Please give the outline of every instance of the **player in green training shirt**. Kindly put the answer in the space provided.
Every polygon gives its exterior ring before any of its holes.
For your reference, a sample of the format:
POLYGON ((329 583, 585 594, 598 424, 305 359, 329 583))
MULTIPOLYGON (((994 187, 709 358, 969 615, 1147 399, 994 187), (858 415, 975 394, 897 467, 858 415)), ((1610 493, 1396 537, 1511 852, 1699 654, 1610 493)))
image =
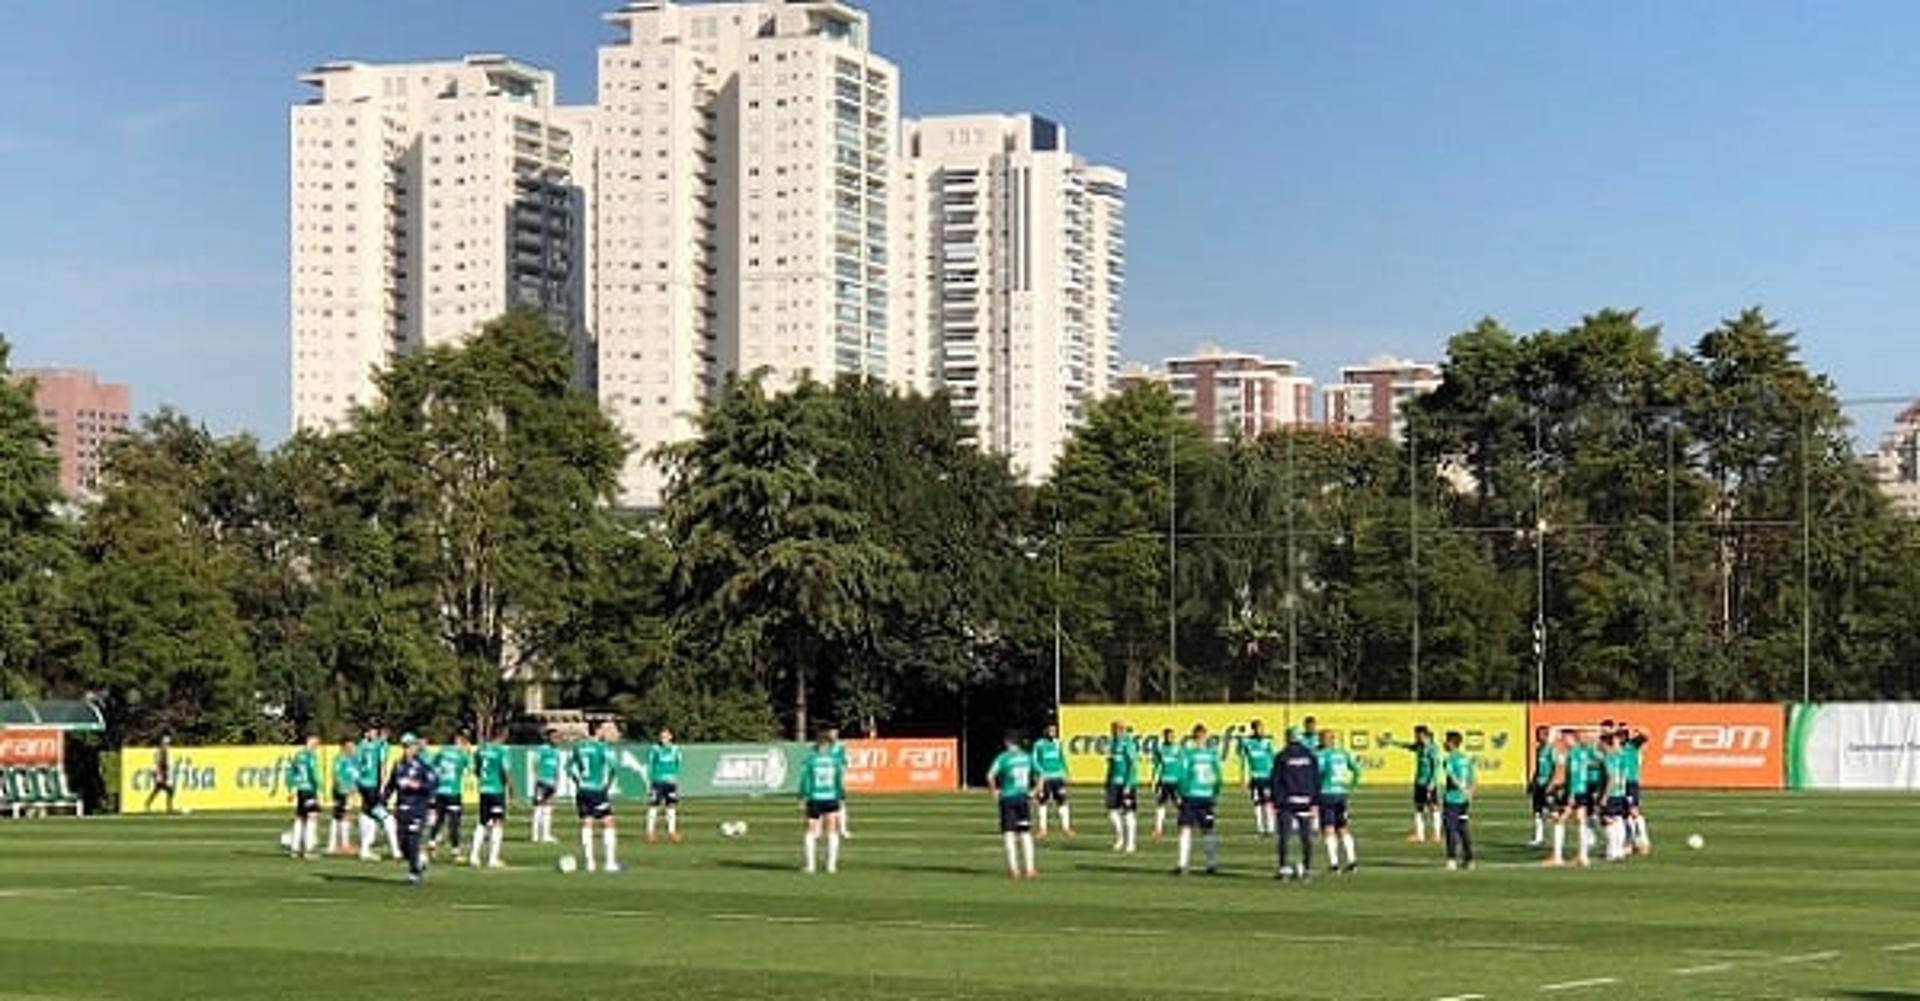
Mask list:
POLYGON ((1629 833, 1627 829, 1628 809, 1627 782, 1629 770, 1624 740, 1618 732, 1607 732, 1601 737, 1603 789, 1601 797, 1602 807, 1602 826, 1605 842, 1605 857, 1608 862, 1618 862, 1630 857, 1629 833))
POLYGON ((1573 818, 1577 826, 1578 865, 1589 866, 1593 833, 1588 823, 1595 813, 1595 791, 1591 788, 1592 760, 1597 752, 1589 746, 1585 737, 1577 733, 1570 736, 1564 735, 1565 751, 1560 757, 1559 771, 1562 776, 1564 793, 1556 793, 1560 798, 1560 808, 1557 815, 1553 854, 1546 863, 1550 866, 1564 865, 1565 825, 1568 818, 1573 818))
POLYGON ((1423 723, 1415 727, 1414 743, 1398 745, 1415 755, 1415 773, 1412 794, 1415 827, 1407 838, 1408 843, 1424 843, 1427 839, 1427 825, 1431 818, 1435 841, 1440 840, 1439 791, 1441 775, 1441 753, 1430 728, 1423 723))
POLYGON ((317 857, 317 819, 320 808, 319 797, 321 774, 318 754, 319 738, 309 734, 291 758, 287 775, 288 785, 295 802, 293 827, 287 846, 291 857, 309 859, 317 857))
POLYGON ((360 824, 361 859, 367 861, 378 860, 373 848, 376 832, 384 831, 391 858, 401 858, 397 827, 385 801, 386 777, 385 764, 388 753, 388 732, 385 727, 374 726, 366 729, 357 747, 359 758, 358 775, 362 814, 360 824))
POLYGON ((617 859, 617 834, 611 799, 615 766, 607 743, 617 738, 617 731, 612 722, 603 722, 595 734, 580 739, 574 743, 568 765, 575 787, 576 812, 581 822, 580 837, 586 871, 593 872, 596 866, 593 851, 595 830, 599 831, 605 856, 605 871, 611 873, 621 871, 617 859))
MULTIPOLYGON (((827 730, 832 752, 844 775, 849 765, 848 753, 841 739, 840 729, 836 726, 830 726, 827 730)), ((839 833, 842 838, 851 839, 853 835, 850 829, 850 811, 843 792, 841 807, 837 815, 839 833)))
POLYGON ((1641 770, 1642 750, 1648 738, 1644 732, 1632 730, 1624 721, 1619 724, 1618 736, 1625 754, 1627 813, 1627 829, 1637 854, 1645 855, 1651 852, 1651 842, 1644 815, 1641 799, 1641 770))
POLYGON ((830 874, 836 873, 842 834, 839 827, 839 817, 843 808, 845 765, 842 758, 834 753, 834 744, 829 731, 822 731, 817 737, 813 748, 802 762, 799 795, 807 820, 806 832, 803 841, 805 874, 816 873, 818 842, 824 833, 827 840, 826 872, 830 874))
POLYGON ((457 733, 453 742, 442 746, 427 759, 437 775, 438 780, 433 799, 433 817, 429 839, 429 853, 438 852, 444 827, 451 829, 449 840, 456 864, 464 860, 461 854, 464 818, 463 788, 466 772, 471 763, 473 743, 469 734, 463 731, 457 733))
POLYGON ((1551 728, 1543 725, 1535 728, 1534 735, 1535 755, 1529 789, 1534 828, 1529 847, 1542 847, 1545 843, 1547 822, 1551 819, 1553 812, 1551 797, 1552 784, 1556 766, 1554 742, 1551 738, 1551 728))
POLYGON ((1449 731, 1445 737, 1446 753, 1441 769, 1445 787, 1441 794, 1448 870, 1463 866, 1470 869, 1475 865, 1470 820, 1471 803, 1477 791, 1476 767, 1472 756, 1462 749, 1463 737, 1459 731, 1449 731))
POLYGON ((1005 747, 989 767, 987 783, 998 804, 999 821, 1010 878, 1036 878, 1034 839, 1031 829, 1031 801, 1035 778, 1033 759, 1020 745, 1018 735, 1010 732, 1005 736, 1005 747), (1020 863, 1024 855, 1024 870, 1020 863))
POLYGON ((673 741, 673 735, 669 729, 663 728, 658 732, 656 742, 648 748, 646 765, 649 787, 649 801, 646 826, 646 841, 655 844, 658 815, 665 811, 667 837, 676 844, 681 841, 677 820, 679 776, 682 766, 682 752, 673 741))
POLYGON ((1264 837, 1271 836, 1275 829, 1275 813, 1272 801, 1272 777, 1275 755, 1274 743, 1265 731, 1263 722, 1258 719, 1251 721, 1249 734, 1240 738, 1237 743, 1237 755, 1248 786, 1248 792, 1255 814, 1257 835, 1264 837))
POLYGON ((1361 772, 1359 765, 1341 744, 1341 735, 1333 731, 1323 730, 1318 732, 1320 746, 1319 761, 1321 782, 1320 805, 1320 824, 1327 851, 1331 873, 1353 873, 1357 867, 1357 854, 1348 816, 1348 796, 1360 782, 1361 772), (1343 850, 1346 858, 1344 869, 1340 860, 1343 850))
POLYGON ((1040 785, 1038 820, 1038 838, 1045 839, 1049 832, 1049 806, 1058 806, 1063 835, 1069 839, 1074 837, 1068 799, 1069 770, 1066 755, 1058 739, 1057 727, 1050 724, 1045 728, 1043 738, 1034 742, 1031 754, 1040 785))
POLYGON ((479 798, 479 820, 469 860, 470 865, 477 868, 481 865, 483 850, 487 853, 487 867, 497 869, 505 867, 501 855, 507 819, 507 802, 512 789, 507 752, 504 746, 490 739, 481 743, 473 753, 473 766, 479 798))
POLYGON ((1130 726, 1117 720, 1111 723, 1105 783, 1108 816, 1116 837, 1112 850, 1131 854, 1137 852, 1137 819, 1138 743, 1130 726))
POLYGON ((332 794, 333 804, 329 834, 329 855, 344 855, 352 853, 351 825, 348 820, 351 800, 359 784, 356 744, 352 739, 343 739, 337 749, 332 768, 332 794))
POLYGON ((1177 811, 1180 787, 1184 777, 1185 741, 1176 737, 1173 728, 1165 728, 1152 749, 1153 779, 1156 805, 1155 820, 1152 836, 1156 841, 1163 836, 1169 808, 1177 811))
POLYGON ((1218 751, 1208 742, 1208 732, 1204 724, 1196 724, 1191 734, 1189 746, 1184 754, 1176 874, 1185 875, 1190 867, 1193 837, 1196 830, 1201 833, 1205 855, 1205 872, 1210 875, 1218 872, 1218 838, 1215 828, 1215 807, 1224 779, 1224 768, 1218 751))
POLYGON ((543 741, 533 752, 533 786, 530 839, 534 843, 557 843, 558 839, 552 834, 553 802, 558 791, 560 778, 560 752, 554 745, 555 729, 548 728, 543 731, 543 741))

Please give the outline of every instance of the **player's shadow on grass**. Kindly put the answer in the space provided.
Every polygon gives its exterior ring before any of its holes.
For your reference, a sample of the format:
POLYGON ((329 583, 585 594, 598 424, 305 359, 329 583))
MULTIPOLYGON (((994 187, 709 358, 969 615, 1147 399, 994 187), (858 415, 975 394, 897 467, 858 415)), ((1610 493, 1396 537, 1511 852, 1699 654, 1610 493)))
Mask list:
POLYGON ((799 871, 799 866, 782 861, 751 859, 715 859, 712 864, 722 868, 772 872, 799 871))
MULTIPOLYGON (((1073 866, 1074 871, 1123 874, 1131 876, 1171 876, 1172 871, 1170 867, 1146 864, 1131 865, 1109 862, 1075 862, 1073 866)), ((1185 878, 1197 880, 1228 880, 1271 879, 1271 870, 1257 872, 1249 868, 1228 866, 1210 877, 1197 867, 1185 878)))
POLYGON ((1860 999, 1860 1001, 1915 1001, 1920 998, 1920 993, 1870 989, 1860 990, 1842 991, 1833 996, 1840 998, 1849 999, 1860 999))
POLYGON ((332 883, 391 886, 405 884, 404 875, 384 876, 361 874, 317 873, 317 877, 325 882, 332 883))

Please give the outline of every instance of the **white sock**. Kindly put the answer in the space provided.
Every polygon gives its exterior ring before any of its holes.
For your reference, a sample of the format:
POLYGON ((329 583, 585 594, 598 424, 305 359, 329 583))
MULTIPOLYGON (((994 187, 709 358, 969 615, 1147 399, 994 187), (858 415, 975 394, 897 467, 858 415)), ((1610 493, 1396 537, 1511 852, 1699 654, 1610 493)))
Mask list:
POLYGON ((1178 847, 1177 866, 1182 871, 1186 871, 1190 865, 1192 845, 1192 829, 1183 827, 1178 833, 1178 847))
POLYGON ((1016 833, 1006 831, 1003 835, 1003 845, 1009 872, 1016 877, 1020 874, 1016 833))
POLYGON ((810 873, 816 871, 816 862, 818 835, 810 830, 803 838, 804 852, 804 863, 805 871, 810 873))
POLYGON ((470 866, 478 868, 481 864, 484 846, 488 843, 490 835, 490 829, 488 825, 482 824, 474 831, 468 859, 470 866))
POLYGON ((304 820, 304 834, 303 847, 305 853, 312 854, 316 852, 318 835, 318 817, 310 816, 304 820))
POLYGON ((1651 848, 1651 838, 1646 819, 1643 815, 1635 818, 1636 841, 1644 848, 1651 848))
POLYGON ((602 843, 605 859, 605 868, 610 869, 617 868, 616 850, 617 846, 617 830, 613 825, 607 824, 602 827, 602 843))
POLYGON ((1415 821, 1415 837, 1419 840, 1424 840, 1426 836, 1426 816, 1424 811, 1420 810, 1416 810, 1414 817, 1415 821))
POLYGON ((363 855, 371 854, 375 833, 375 822, 370 818, 363 815, 359 818, 360 852, 363 855))
POLYGON ((837 867, 842 837, 841 831, 836 830, 829 833, 828 838, 827 865, 827 872, 832 873, 837 872, 837 867))
POLYGON ((1552 831, 1553 860, 1557 862, 1563 862, 1566 836, 1566 828, 1564 822, 1557 822, 1552 831))
POLYGON ((1038 831, 1041 835, 1045 835, 1048 831, 1048 822, 1050 807, 1045 803, 1041 803, 1038 812, 1038 831))
POLYGON ((1327 831, 1324 838, 1327 852, 1329 868, 1336 869, 1340 866, 1339 855, 1339 847, 1340 839, 1334 831, 1327 831))
POLYGON ((657 820, 659 811, 657 807, 649 807, 647 811, 646 824, 646 835, 650 840, 655 836, 657 820))
POLYGON ((593 847, 593 830, 591 825, 583 823, 581 828, 580 837, 584 861, 584 868, 588 871, 593 871, 596 866, 593 847))
POLYGON ((401 854, 398 843, 396 823, 391 813, 382 820, 382 825, 388 841, 391 856, 397 857, 401 854))
POLYGON ((1116 838, 1116 847, 1124 847, 1125 841, 1125 836, 1122 818, 1122 812, 1118 810, 1109 810, 1108 816, 1116 838))
POLYGON ((1062 803, 1059 807, 1059 813, 1061 826, 1064 831, 1071 831, 1071 822, 1068 804, 1062 803))
POLYGON ((1168 811, 1166 806, 1162 805, 1156 808, 1154 827, 1154 832, 1156 836, 1163 835, 1165 828, 1165 822, 1168 811))
POLYGON ((677 808, 669 806, 666 810, 666 821, 667 833, 671 837, 677 834, 677 808))
POLYGON ((1585 862, 1590 861, 1590 853, 1594 839, 1592 830, 1586 823, 1582 822, 1579 827, 1578 836, 1578 856, 1580 861, 1585 862))
POLYGON ((1537 814, 1533 819, 1534 829, 1533 842, 1537 844, 1544 840, 1545 832, 1545 818, 1537 814))
POLYGON ((1035 854, 1035 838, 1030 832, 1021 834, 1020 838, 1024 856, 1026 872, 1030 874, 1036 873, 1035 854))
MULTIPOLYGON (((850 817, 848 804, 843 801, 838 816, 838 825, 833 835, 834 839, 844 836, 850 836, 850 817)), ((830 842, 830 857, 833 853, 832 846, 830 842)), ((832 863, 830 862, 829 867, 831 872, 832 863)))
POLYGON ((1137 850, 1138 817, 1136 813, 1128 812, 1124 817, 1126 851, 1131 852, 1137 850))
POLYGON ((1341 838, 1348 866, 1357 863, 1357 854, 1354 837, 1349 830, 1341 833, 1341 838))

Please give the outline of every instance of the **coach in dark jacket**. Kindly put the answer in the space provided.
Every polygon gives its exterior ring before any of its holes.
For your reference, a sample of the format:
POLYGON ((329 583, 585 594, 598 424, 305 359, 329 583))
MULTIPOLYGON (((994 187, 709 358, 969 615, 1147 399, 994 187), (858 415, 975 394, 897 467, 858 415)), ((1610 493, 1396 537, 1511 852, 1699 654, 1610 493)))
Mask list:
POLYGON ((1287 742, 1276 760, 1272 778, 1272 798, 1279 815, 1277 879, 1307 879, 1313 854, 1312 835, 1312 819, 1320 787, 1320 772, 1317 753, 1302 740, 1297 728, 1287 729, 1287 742), (1302 860, 1296 867, 1289 867, 1289 837, 1297 834, 1302 860))

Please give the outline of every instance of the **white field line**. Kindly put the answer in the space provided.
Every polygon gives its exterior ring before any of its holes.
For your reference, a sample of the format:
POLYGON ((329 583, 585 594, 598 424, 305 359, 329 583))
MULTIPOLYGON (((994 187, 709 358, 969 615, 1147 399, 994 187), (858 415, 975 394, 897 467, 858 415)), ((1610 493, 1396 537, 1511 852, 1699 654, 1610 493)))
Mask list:
POLYGON ((278 900, 281 904, 304 905, 328 905, 344 903, 345 898, 305 897, 285 897, 278 900))
POLYGON ((1446 996, 1435 999, 1435 1001, 1482 1001, 1486 996, 1481 994, 1473 993, 1465 994, 1446 996))
POLYGON ((1881 950, 1889 953, 1903 953, 1916 951, 1920 951, 1920 942, 1910 942, 1885 946, 1881 950))
POLYGON ((452 903, 451 908, 455 910, 480 912, 505 910, 505 906, 500 904, 482 903, 452 903))
POLYGON ((200 894, 176 893, 157 891, 136 891, 136 895, 143 898, 167 901, 197 901, 209 899, 206 895, 200 894))
POLYGON ((1674 976, 1691 976, 1726 972, 1734 969, 1734 964, 1729 962, 1721 962, 1688 967, 1677 968, 1670 971, 1674 976))
POLYGON ((1594 978, 1541 985, 1539 990, 1543 992, 1556 992, 1569 991, 1616 984, 1618 978, 1608 977, 1594 978))
POLYGON ((1837 959, 1841 954, 1836 951, 1823 951, 1818 952, 1781 957, 1774 962, 1783 965, 1826 961, 1837 959))

